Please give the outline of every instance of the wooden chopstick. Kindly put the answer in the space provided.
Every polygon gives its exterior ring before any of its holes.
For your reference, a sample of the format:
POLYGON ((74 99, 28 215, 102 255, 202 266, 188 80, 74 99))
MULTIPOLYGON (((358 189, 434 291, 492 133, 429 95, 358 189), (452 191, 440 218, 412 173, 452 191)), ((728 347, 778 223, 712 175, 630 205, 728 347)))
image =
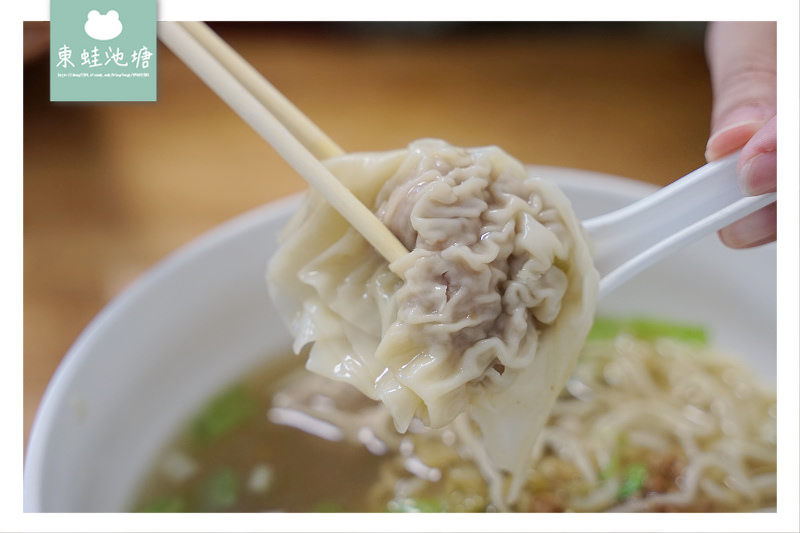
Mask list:
MULTIPOLYGON (((298 138, 227 68, 227 63, 222 63, 182 23, 162 21, 158 23, 158 37, 203 81, 249 125, 278 152, 281 157, 313 187, 391 264, 409 252, 397 238, 350 190, 346 188, 298 138)), ((295 115, 281 103, 281 99, 271 100, 270 107, 284 109, 282 116, 295 115)), ((299 138, 307 139, 315 135, 300 133, 299 138)), ((305 127, 299 127, 301 121, 293 124, 305 132, 305 127)))

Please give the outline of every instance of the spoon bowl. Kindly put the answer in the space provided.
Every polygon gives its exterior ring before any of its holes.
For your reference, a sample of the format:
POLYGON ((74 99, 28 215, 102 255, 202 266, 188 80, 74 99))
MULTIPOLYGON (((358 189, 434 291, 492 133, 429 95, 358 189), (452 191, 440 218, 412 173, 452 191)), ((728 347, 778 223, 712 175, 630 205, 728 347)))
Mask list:
POLYGON ((736 176, 738 152, 705 165, 650 195, 620 209, 584 220, 583 225, 595 245, 595 264, 601 277, 598 295, 602 298, 628 280, 664 257, 737 220, 776 201, 776 193, 744 197, 739 189, 736 176))

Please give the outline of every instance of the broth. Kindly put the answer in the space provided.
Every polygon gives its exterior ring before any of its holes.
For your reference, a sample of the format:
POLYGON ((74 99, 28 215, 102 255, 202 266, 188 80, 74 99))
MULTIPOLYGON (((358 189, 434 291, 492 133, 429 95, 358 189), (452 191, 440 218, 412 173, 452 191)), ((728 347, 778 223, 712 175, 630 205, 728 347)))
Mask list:
POLYGON ((287 352, 277 363, 271 363, 253 372, 244 380, 216 396, 156 461, 154 470, 146 481, 134 509, 146 512, 247 512, 368 511, 363 496, 376 481, 382 459, 347 443, 330 441, 307 434, 296 428, 273 423, 267 418, 273 396, 281 385, 281 379, 295 372, 303 372, 300 359, 287 352))

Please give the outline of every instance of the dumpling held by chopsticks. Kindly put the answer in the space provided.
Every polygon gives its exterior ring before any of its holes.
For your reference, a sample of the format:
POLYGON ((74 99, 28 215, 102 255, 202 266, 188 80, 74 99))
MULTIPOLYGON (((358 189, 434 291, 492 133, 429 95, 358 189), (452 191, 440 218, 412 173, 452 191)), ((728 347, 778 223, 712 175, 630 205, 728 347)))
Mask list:
POLYGON ((387 406, 399 431, 405 431, 415 416, 431 428, 446 425, 463 412, 473 421, 493 463, 511 472, 521 469, 558 395, 574 367, 594 315, 598 279, 588 241, 565 195, 550 181, 529 175, 524 166, 497 147, 463 149, 432 138, 412 142, 408 148, 389 152, 348 154, 328 160, 325 165, 363 202, 370 207, 410 251, 390 266, 313 189, 283 232, 279 250, 269 263, 268 278, 272 298, 290 327, 298 354, 309 345, 307 369, 348 383, 387 406))

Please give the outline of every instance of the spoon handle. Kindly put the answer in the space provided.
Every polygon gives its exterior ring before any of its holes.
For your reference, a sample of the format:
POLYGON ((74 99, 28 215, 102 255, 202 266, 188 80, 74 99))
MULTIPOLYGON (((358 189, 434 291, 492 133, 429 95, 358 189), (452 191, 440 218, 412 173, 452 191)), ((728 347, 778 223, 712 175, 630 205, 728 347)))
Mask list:
POLYGON ((583 226, 595 244, 595 264, 601 276, 599 293, 602 297, 636 274, 673 252, 759 209, 776 201, 776 193, 745 197, 739 190, 736 174, 738 152, 701 167, 652 194, 623 208, 584 221, 583 226))

